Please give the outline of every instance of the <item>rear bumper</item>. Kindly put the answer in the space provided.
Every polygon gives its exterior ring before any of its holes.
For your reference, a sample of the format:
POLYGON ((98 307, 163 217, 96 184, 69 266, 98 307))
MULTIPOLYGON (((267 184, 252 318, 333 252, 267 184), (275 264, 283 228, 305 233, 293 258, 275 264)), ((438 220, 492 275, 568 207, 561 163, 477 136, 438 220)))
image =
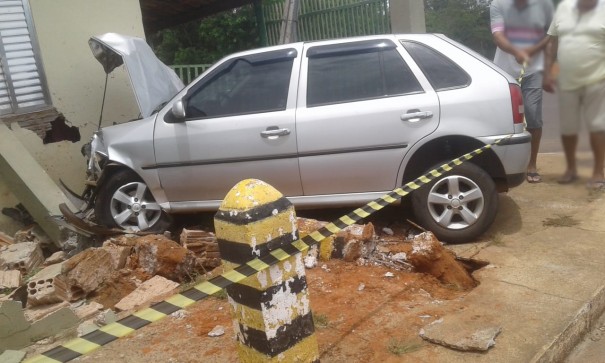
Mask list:
POLYGON ((522 184, 525 179, 528 164, 530 159, 531 141, 531 134, 525 130, 524 132, 515 134, 510 137, 507 135, 499 135, 482 138, 479 138, 486 143, 492 143, 500 139, 504 139, 499 144, 492 149, 501 161, 503 169, 503 175, 500 176, 502 182, 506 181, 506 185, 500 185, 499 191, 504 191, 522 184))
POLYGON ((507 184, 509 188, 513 188, 520 185, 524 182, 526 175, 525 171, 524 173, 511 174, 506 176, 507 184))

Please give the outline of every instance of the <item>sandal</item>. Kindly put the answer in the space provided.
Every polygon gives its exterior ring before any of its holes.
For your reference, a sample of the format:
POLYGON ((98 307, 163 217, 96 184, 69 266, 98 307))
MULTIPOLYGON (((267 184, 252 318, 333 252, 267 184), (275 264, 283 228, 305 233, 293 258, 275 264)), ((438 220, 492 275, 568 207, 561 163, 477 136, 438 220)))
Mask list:
POLYGON ((538 183, 542 182, 542 179, 540 174, 536 172, 527 172, 526 179, 528 183, 538 183))
POLYGON ((557 181, 559 184, 570 184, 574 182, 578 179, 578 176, 575 174, 571 174, 565 173, 564 175, 560 177, 557 181))

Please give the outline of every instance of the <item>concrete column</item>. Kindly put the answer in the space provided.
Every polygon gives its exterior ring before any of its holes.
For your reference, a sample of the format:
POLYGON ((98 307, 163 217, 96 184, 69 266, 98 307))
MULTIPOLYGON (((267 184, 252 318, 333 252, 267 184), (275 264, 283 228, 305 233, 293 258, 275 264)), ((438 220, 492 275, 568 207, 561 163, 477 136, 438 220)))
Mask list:
POLYGON ((297 240, 298 236, 296 215, 292 204, 279 192, 271 186, 259 180, 247 179, 234 186, 227 195, 215 217, 215 229, 223 264, 226 271, 232 270, 236 267, 256 258, 272 266, 226 288, 232 309, 240 362, 296 362, 303 363, 320 362, 312 315, 310 308, 304 264, 300 253, 291 256, 285 255, 274 256, 271 252, 297 240))
POLYGON ((392 33, 425 33, 426 31, 424 4, 423 0, 390 0, 389 4, 391 27, 392 33))
POLYGON ((4 123, 0 121, 0 177, 9 187, 14 196, 20 201, 48 236, 60 247, 61 229, 50 217, 62 215, 59 209, 60 203, 66 203, 72 210, 76 210, 59 188, 37 162, 20 141, 14 136, 12 132, 4 123))

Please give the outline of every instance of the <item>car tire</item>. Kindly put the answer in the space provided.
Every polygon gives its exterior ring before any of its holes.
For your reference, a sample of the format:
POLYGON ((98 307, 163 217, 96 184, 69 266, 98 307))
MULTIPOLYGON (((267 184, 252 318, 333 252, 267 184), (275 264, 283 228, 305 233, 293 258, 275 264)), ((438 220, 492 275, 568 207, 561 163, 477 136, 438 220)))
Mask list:
POLYGON ((441 241, 453 243, 468 242, 475 239, 487 230, 494 220, 498 209, 498 196, 494 181, 483 169, 471 163, 466 163, 456 167, 452 170, 412 193, 412 203, 417 221, 421 226, 430 231, 441 241))
POLYGON ((148 187, 137 174, 129 170, 120 170, 112 175, 99 188, 95 204, 95 215, 98 222, 102 225, 109 227, 115 227, 136 232, 140 231, 153 232, 163 232, 171 225, 170 217, 163 211, 150 192, 148 187))

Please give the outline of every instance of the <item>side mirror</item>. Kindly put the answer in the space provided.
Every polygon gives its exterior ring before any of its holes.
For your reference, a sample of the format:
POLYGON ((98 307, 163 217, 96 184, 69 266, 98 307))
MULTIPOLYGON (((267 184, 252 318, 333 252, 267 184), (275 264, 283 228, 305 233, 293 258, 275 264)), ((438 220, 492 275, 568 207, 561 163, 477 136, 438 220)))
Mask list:
POLYGON ((172 108, 171 110, 174 117, 178 120, 182 120, 186 118, 186 114, 184 104, 182 100, 183 99, 180 99, 173 103, 172 108))

